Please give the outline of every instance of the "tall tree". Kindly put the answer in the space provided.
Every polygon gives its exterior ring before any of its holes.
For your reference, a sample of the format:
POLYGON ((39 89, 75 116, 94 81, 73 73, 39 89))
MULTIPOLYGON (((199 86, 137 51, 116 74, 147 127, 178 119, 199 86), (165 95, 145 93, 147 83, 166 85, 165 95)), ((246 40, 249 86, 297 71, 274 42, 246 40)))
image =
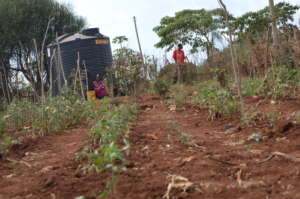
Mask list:
POLYGON ((65 33, 78 31, 85 26, 85 20, 81 17, 76 16, 70 7, 65 5, 60 4, 54 0, 0 0, 0 58, 2 65, 0 67, 5 68, 10 71, 14 70, 19 71, 23 74, 25 78, 29 81, 36 91, 41 91, 42 84, 46 84, 48 67, 47 56, 45 46, 55 39, 56 35, 60 35, 65 33), (45 73, 41 74, 41 70, 38 69, 38 64, 41 57, 45 60, 45 73), (35 47, 33 40, 37 41, 35 47), (47 26, 49 30, 46 35, 47 26))
POLYGON ((274 0, 269 0, 269 6, 270 12, 272 23, 272 31, 274 43, 275 46, 278 46, 279 44, 278 31, 277 26, 277 22, 275 10, 274 0))
MULTIPOLYGON (((262 38, 266 31, 268 31, 274 25, 272 19, 270 10, 269 6, 263 9, 253 12, 248 12, 241 16, 237 18, 233 21, 233 25, 235 30, 235 34, 237 35, 239 40, 244 40, 246 39, 255 42, 255 40, 262 38)), ((294 14, 299 10, 299 6, 292 5, 288 3, 284 2, 279 2, 281 3, 276 4, 274 8, 275 12, 275 28, 280 27, 279 28, 287 25, 294 21, 294 14)), ((277 33, 278 35, 278 30, 277 33)))
POLYGON ((196 52, 200 49, 205 51, 207 55, 208 60, 210 60, 211 54, 215 47, 215 39, 220 37, 220 31, 224 26, 224 11, 221 9, 212 10, 208 11, 204 9, 199 10, 185 10, 175 13, 175 17, 170 17, 168 16, 161 19, 160 25, 153 29, 161 39, 155 46, 161 48, 165 48, 170 51, 176 44, 180 43, 191 46, 194 52, 196 52))
POLYGON ((223 2, 222 0, 218 0, 219 4, 226 14, 227 13, 226 21, 228 28, 229 37, 230 51, 231 55, 233 72, 234 72, 235 82, 237 89, 238 95, 240 99, 241 114, 243 117, 244 111, 244 103, 242 95, 241 86, 241 77, 239 71, 239 67, 238 65, 236 51, 233 44, 233 34, 232 27, 229 22, 229 13, 226 6, 223 2))
POLYGON ((120 48, 123 48, 123 43, 128 41, 128 38, 126 36, 122 35, 120 36, 118 36, 113 39, 112 43, 120 45, 120 48))

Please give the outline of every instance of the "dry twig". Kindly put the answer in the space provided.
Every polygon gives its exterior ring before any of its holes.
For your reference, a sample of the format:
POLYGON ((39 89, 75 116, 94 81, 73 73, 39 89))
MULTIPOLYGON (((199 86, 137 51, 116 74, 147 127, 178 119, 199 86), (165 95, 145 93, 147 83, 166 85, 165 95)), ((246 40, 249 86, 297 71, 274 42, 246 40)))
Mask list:
POLYGON ((183 192, 186 192, 189 188, 193 186, 193 183, 188 180, 188 179, 181 176, 173 175, 168 176, 169 179, 170 177, 170 181, 171 181, 168 186, 167 190, 163 198, 169 199, 170 197, 170 193, 173 188, 177 188, 182 189, 183 192))
POLYGON ((237 175, 237 181, 240 187, 241 186, 242 186, 243 181, 242 180, 242 171, 240 168, 239 170, 236 175, 237 175))
POLYGON ((300 158, 297 158, 284 153, 278 152, 273 152, 273 153, 269 155, 266 159, 263 160, 258 162, 259 163, 264 163, 268 161, 273 159, 276 156, 282 157, 293 162, 300 163, 300 158))
POLYGON ((28 168, 32 168, 32 166, 28 163, 24 161, 21 160, 19 161, 8 158, 7 159, 7 160, 13 163, 21 163, 27 166, 28 168))
POLYGON ((209 156, 208 158, 215 161, 225 164, 231 166, 238 166, 242 164, 234 163, 230 162, 216 158, 212 156, 209 156))

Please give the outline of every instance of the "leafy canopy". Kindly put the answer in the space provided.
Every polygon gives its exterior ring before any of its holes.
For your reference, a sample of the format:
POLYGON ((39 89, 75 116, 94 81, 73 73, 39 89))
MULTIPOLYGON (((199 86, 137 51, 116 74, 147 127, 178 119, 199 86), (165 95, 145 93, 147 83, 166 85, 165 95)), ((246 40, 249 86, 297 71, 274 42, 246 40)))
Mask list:
POLYGON ((208 10, 202 9, 200 10, 185 10, 175 13, 174 17, 167 16, 161 19, 160 25, 153 29, 161 39, 155 46, 159 48, 167 48, 167 50, 171 50, 176 44, 181 43, 184 45, 190 45, 194 49, 201 48, 205 48, 209 42, 212 42, 213 35, 217 35, 218 31, 224 28, 224 24, 225 14, 222 9, 208 10))
MULTIPOLYGON (((214 44, 214 39, 219 39, 221 35, 228 31, 225 25, 226 15, 222 9, 209 10, 201 9, 199 10, 183 10, 176 13, 174 17, 167 16, 161 19, 160 25, 156 26, 153 30, 160 37, 160 41, 154 45, 158 48, 166 48, 169 52, 176 44, 180 43, 191 46, 194 49, 201 48, 209 51, 208 46, 212 47, 214 44)), ((266 31, 270 26, 271 20, 269 6, 256 12, 249 12, 235 19, 231 14, 229 17, 229 22, 239 39, 245 39, 261 37, 262 33, 266 31)), ((280 27, 286 25, 291 21, 293 21, 293 16, 299 8, 299 6, 295 6, 285 2, 280 2, 275 7, 276 12, 277 24, 280 27)))
MULTIPOLYGON (((253 39, 261 37, 263 33, 269 29, 270 29, 271 25, 271 18, 269 6, 265 8, 256 12, 249 12, 236 19, 233 23, 234 29, 235 27, 235 32, 238 37, 238 39, 253 39)), ((288 24, 294 20, 293 16, 297 11, 299 8, 299 6, 295 6, 285 2, 279 2, 275 7, 275 12, 276 16, 277 24, 278 27, 282 27, 288 24)))

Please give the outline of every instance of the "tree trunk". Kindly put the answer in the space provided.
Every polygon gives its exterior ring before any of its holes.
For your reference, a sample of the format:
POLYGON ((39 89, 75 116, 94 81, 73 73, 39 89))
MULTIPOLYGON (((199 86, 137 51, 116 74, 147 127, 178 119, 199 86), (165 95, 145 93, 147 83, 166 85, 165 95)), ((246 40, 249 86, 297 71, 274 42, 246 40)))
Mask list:
POLYGON ((272 23, 272 32, 273 36, 274 46, 279 46, 279 42, 278 31, 276 24, 278 23, 276 23, 277 19, 276 21, 276 16, 275 9, 274 0, 269 0, 269 7, 271 15, 272 23))
POLYGON ((229 33, 230 50, 232 61, 232 66, 234 74, 236 87, 237 87, 238 97, 239 95, 240 101, 241 115, 243 118, 244 112, 244 102, 241 89, 241 78, 239 70, 239 64, 238 66, 236 51, 233 44, 233 33, 232 28, 229 24, 229 13, 225 5, 222 0, 218 0, 219 3, 221 7, 222 7, 226 14, 226 22, 228 27, 229 33))
POLYGON ((144 71, 144 76, 146 80, 147 77, 147 68, 145 64, 144 58, 142 50, 139 36, 137 26, 136 19, 135 15, 133 18, 134 22, 135 30, 137 38, 139 48, 140 54, 142 61, 142 63, 144 71))
POLYGON ((2 89, 1 89, 3 93, 3 95, 5 98, 8 104, 9 103, 10 103, 12 99, 11 100, 11 96, 12 98, 9 86, 8 74, 7 71, 5 71, 0 75, 0 79, 1 83, 0 85, 2 89))

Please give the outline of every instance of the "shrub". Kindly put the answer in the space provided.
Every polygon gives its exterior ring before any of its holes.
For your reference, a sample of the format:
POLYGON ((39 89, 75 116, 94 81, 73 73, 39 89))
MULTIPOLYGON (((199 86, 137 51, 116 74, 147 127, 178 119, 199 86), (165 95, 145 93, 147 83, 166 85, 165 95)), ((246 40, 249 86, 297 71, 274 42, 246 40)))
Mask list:
POLYGON ((259 94, 259 90, 262 84, 263 80, 260 78, 247 78, 242 80, 242 91, 243 95, 249 96, 253 96, 259 94))
POLYGON ((171 84, 165 79, 163 78, 158 78, 154 83, 154 89, 155 91, 160 97, 165 98, 170 89, 171 84))
MULTIPOLYGON (((82 152, 79 155, 80 158, 88 158, 89 163, 86 165, 85 169, 89 170, 94 169, 99 172, 101 172, 107 169, 111 169, 116 170, 121 169, 114 163, 118 160, 123 160, 123 155, 120 153, 128 149, 128 143, 126 139, 128 136, 129 131, 131 122, 135 120, 136 108, 134 105, 122 105, 118 107, 112 106, 111 105, 109 110, 102 114, 101 118, 94 126, 91 130, 89 134, 89 138, 90 142, 89 146, 82 152), (122 140, 125 147, 122 148, 121 149, 117 143, 122 140)), ((108 107, 108 104, 104 104, 103 106, 108 107)))
POLYGON ((70 98, 63 97, 56 97, 48 99, 47 103, 46 105, 37 107, 34 116, 32 123, 32 127, 34 131, 47 133, 52 132, 57 132, 62 130, 67 129, 76 125, 79 124, 84 115, 85 106, 85 102, 77 98, 69 97, 70 98))
POLYGON ((6 102, 5 102, 4 98, 1 98, 0 96, 0 112, 5 111, 7 106, 6 102))
POLYGON ((8 127, 13 129, 14 130, 20 130, 24 128, 26 126, 31 126, 33 121, 34 116, 37 112, 37 105, 35 105, 31 102, 27 100, 14 100, 9 106, 8 104, 7 111, 4 113, 6 114, 7 122, 8 127))
POLYGON ((235 96, 229 91, 219 86, 212 85, 208 86, 207 85, 206 83, 203 83, 199 85, 198 91, 193 97, 193 103, 200 106, 204 108, 208 108, 210 113, 209 119, 213 120, 223 115, 228 116, 232 116, 238 111, 239 105, 238 101, 236 96, 235 96))
POLYGON ((4 136, 1 138, 0 145, 0 154, 7 153, 9 148, 10 147, 15 144, 17 144, 21 141, 18 139, 16 139, 10 136, 4 136))
POLYGON ((274 99, 279 99, 292 96, 295 96, 300 86, 299 82, 300 76, 300 70, 287 67, 276 67, 268 72, 262 86, 259 91, 262 94, 274 99))
POLYGON ((128 105, 112 106, 107 102, 101 105, 107 110, 101 116, 101 118, 92 129, 89 135, 90 144, 81 152, 77 155, 81 159, 87 159, 88 163, 82 168, 86 171, 90 171, 95 170, 98 172, 102 172, 107 170, 111 170, 111 179, 106 186, 106 190, 102 191, 100 195, 102 197, 106 196, 114 189, 116 182, 116 175, 127 168, 124 166, 125 160, 124 153, 129 153, 129 143, 127 139, 131 124, 131 122, 135 120, 136 111, 136 107, 133 105, 128 105))
POLYGON ((3 134, 5 131, 5 129, 6 123, 4 119, 0 119, 0 137, 2 133, 3 134))
POLYGON ((169 103, 172 104, 180 105, 181 104, 185 104, 187 102, 189 95, 189 93, 187 89, 182 85, 177 84, 172 86, 171 85, 170 92, 170 98, 169 103))
MULTIPOLYGON (((191 63, 185 63, 184 68, 185 66, 185 70, 184 70, 182 75, 183 77, 183 82, 187 84, 192 84, 200 78, 203 76, 199 74, 203 71, 200 72, 201 69, 199 68, 195 65, 191 63)), ((176 68, 175 64, 168 64, 161 69, 159 73, 159 77, 157 78, 162 78, 169 82, 174 82, 176 81, 175 76, 176 78, 176 68)))
POLYGON ((300 112, 296 113, 296 121, 299 125, 300 123, 300 112))
POLYGON ((263 122, 268 124, 271 126, 272 126, 282 119, 277 115, 273 113, 267 113, 259 111, 257 111, 253 109, 250 109, 244 113, 242 118, 241 119, 241 125, 247 127, 254 127, 258 125, 259 123, 263 122))
MULTIPOLYGON (((78 124, 86 115, 87 102, 81 100, 79 96, 73 95, 68 95, 64 96, 61 96, 49 98, 46 99, 44 104, 38 103, 34 103, 30 101, 26 100, 21 100, 15 101, 8 106, 6 114, 7 122, 8 127, 14 130, 20 130, 25 127, 34 131, 34 132, 41 133, 57 132, 62 130, 67 129, 78 124)), ((90 107, 87 107, 92 110, 94 110, 90 107)))

